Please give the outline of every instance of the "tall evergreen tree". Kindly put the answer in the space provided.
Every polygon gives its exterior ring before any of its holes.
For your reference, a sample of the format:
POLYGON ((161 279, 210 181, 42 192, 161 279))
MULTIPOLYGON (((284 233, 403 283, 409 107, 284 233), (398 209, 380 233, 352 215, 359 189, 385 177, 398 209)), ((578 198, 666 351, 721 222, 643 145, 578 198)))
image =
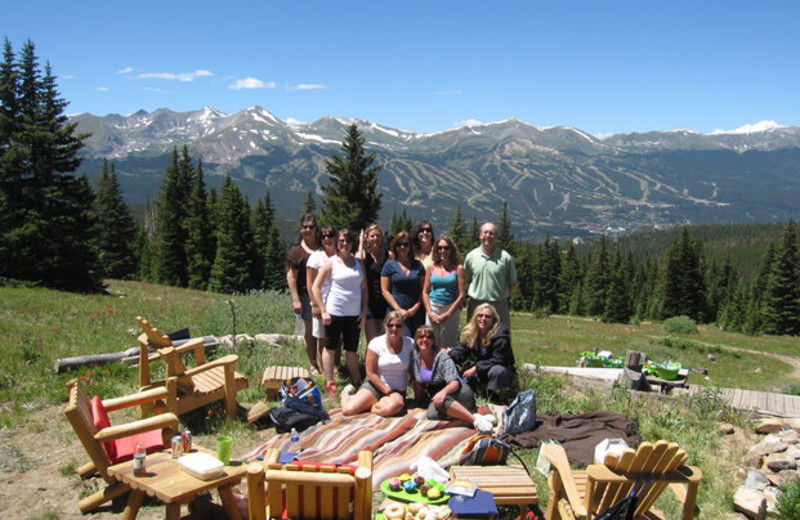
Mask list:
POLYGON ((388 237, 390 241, 397 233, 404 231, 409 232, 413 224, 412 219, 408 216, 404 207, 402 214, 398 215, 395 210, 390 221, 388 232, 388 237))
POLYGON ((561 266, 558 283, 558 306, 555 312, 564 313, 570 313, 570 305, 575 289, 581 281, 581 265, 574 246, 573 242, 569 241, 566 252, 562 255, 561 266))
POLYGON ((102 274, 95 247, 95 228, 91 213, 93 193, 87 179, 75 177, 73 173, 80 164, 79 152, 87 135, 75 135, 76 123, 70 123, 64 113, 67 103, 58 94, 55 77, 49 64, 41 71, 32 41, 26 41, 17 60, 10 45, 6 39, 3 62, 0 66, 0 99, 2 103, 0 122, 0 211, 3 227, 0 231, 0 276, 33 281, 57 288, 79 291, 96 291, 102 288, 102 274))
POLYGON ((462 260, 468 251, 467 247, 466 232, 466 222, 462 214, 461 204, 458 204, 455 212, 451 220, 450 227, 447 234, 450 236, 458 248, 461 256, 462 260))
POLYGON ((377 192, 378 186, 378 172, 382 169, 382 165, 375 165, 376 157, 375 153, 367 153, 364 147, 365 141, 356 124, 349 127, 341 147, 342 155, 333 154, 332 158, 326 161, 326 168, 330 176, 330 184, 321 186, 325 194, 323 203, 322 222, 333 225, 340 229, 346 227, 357 232, 376 221, 381 207, 381 194, 377 192))
POLYGON ((270 290, 284 290, 286 286, 285 266, 286 248, 281 238, 278 230, 274 207, 271 201, 271 194, 267 192, 266 197, 258 200, 253 210, 252 225, 253 223, 254 241, 258 252, 260 288, 270 290))
POLYGON ((625 323, 629 322, 632 312, 630 293, 629 289, 630 279, 629 266, 623 259, 619 246, 616 246, 611 266, 611 277, 606 296, 602 318, 604 322, 611 323, 625 323))
POLYGON ((202 166, 202 162, 198 161, 197 167, 191 172, 191 195, 188 203, 186 221, 187 235, 186 250, 188 287, 203 290, 207 289, 211 269, 215 256, 216 238, 214 234, 210 212, 208 206, 207 195, 202 166))
POLYGON ((701 322, 705 321, 706 311, 706 286, 704 277, 702 247, 701 243, 691 237, 688 228, 684 227, 680 238, 674 243, 667 256, 665 272, 662 317, 666 318, 674 316, 684 315, 701 322))
POLYGON ((586 311, 589 315, 596 316, 603 316, 605 304, 608 289, 611 279, 611 272, 607 237, 602 234, 595 257, 588 267, 585 280, 585 286, 584 295, 586 299, 586 311))
POLYGON ((317 205, 313 193, 311 189, 309 189, 304 200, 302 212, 298 216, 298 221, 304 215, 312 214, 316 214, 317 210, 317 205))
POLYGON ((466 251, 468 252, 480 246, 480 226, 478 222, 477 217, 473 215, 472 223, 468 234, 466 251))
POLYGON ((167 167, 156 204, 156 230, 152 249, 156 281, 168 285, 183 287, 188 286, 188 264, 186 248, 188 237, 187 225, 188 205, 184 202, 191 199, 191 187, 192 167, 187 147, 184 146, 180 156, 176 147, 173 150, 170 163, 167 167))
POLYGON ((502 210, 497 223, 497 233, 496 242, 497 246, 507 251, 513 255, 515 251, 514 236, 511 230, 511 222, 508 210, 508 203, 504 201, 502 210))
POLYGON ((136 222, 128 205, 124 202, 122 191, 118 182, 113 162, 109 167, 108 162, 104 159, 97 187, 97 194, 94 206, 94 217, 97 224, 97 250, 102 265, 104 276, 116 279, 128 279, 133 277, 137 274, 138 264, 138 253, 136 245, 137 235, 136 222))
POLYGON ((784 335, 800 335, 800 259, 798 255, 797 234, 797 228, 794 221, 790 221, 785 228, 784 232, 774 249, 774 255, 767 278, 766 286, 763 303, 763 324, 762 329, 765 333, 784 335))
POLYGON ((212 269, 208 290, 224 293, 245 292, 257 287, 258 282, 255 278, 257 260, 250 220, 250 209, 239 189, 228 174, 223 184, 218 203, 217 212, 218 219, 216 256, 212 269))

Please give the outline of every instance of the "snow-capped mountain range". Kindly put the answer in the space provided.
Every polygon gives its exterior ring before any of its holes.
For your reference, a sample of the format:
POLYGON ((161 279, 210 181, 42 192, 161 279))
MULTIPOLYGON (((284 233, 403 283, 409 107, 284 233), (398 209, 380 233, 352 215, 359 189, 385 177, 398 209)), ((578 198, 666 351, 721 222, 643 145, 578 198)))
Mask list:
POLYGON ((458 204, 467 218, 495 218, 506 201, 523 236, 547 233, 558 236, 643 226, 725 221, 785 219, 798 213, 794 200, 800 200, 800 127, 785 127, 768 120, 734 130, 702 134, 687 130, 659 131, 598 136, 570 127, 539 127, 514 119, 485 124, 474 122, 455 129, 427 134, 390 128, 374 122, 329 116, 308 124, 282 121, 262 107, 253 107, 228 115, 209 107, 181 114, 165 108, 151 112, 141 111, 125 116, 113 114, 103 117, 85 114, 71 116, 81 132, 89 132, 83 171, 92 176, 99 172, 98 161, 104 158, 113 161, 128 199, 136 204, 153 197, 173 147, 187 145, 194 159, 201 159, 212 183, 229 172, 252 198, 269 191, 289 217, 310 189, 320 196, 320 185, 328 183, 324 160, 338 151, 348 126, 355 123, 365 139, 368 151, 376 152, 384 168, 381 175, 384 213, 406 210, 411 217, 434 216, 445 227, 458 204))

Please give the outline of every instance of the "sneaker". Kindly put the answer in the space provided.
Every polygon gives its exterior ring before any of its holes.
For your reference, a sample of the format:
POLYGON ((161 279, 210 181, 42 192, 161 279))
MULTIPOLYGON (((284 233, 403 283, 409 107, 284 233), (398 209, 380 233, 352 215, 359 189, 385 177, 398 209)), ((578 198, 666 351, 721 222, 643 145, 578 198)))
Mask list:
POLYGON ((352 384, 348 384, 342 391, 341 394, 342 396, 346 395, 349 396, 356 392, 357 389, 352 384))

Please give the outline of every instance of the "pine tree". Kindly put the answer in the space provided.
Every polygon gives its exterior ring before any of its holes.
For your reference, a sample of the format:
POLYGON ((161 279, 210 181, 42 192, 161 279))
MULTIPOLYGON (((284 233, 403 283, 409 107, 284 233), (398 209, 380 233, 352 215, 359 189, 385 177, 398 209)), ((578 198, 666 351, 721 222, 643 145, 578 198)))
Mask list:
POLYGON ((569 313, 571 300, 576 288, 581 281, 581 265, 576 252, 573 242, 571 240, 567 245, 567 249, 562 257, 558 285, 558 306, 555 312, 564 313, 569 313))
POLYGON ((468 252, 480 246, 480 226, 476 217, 474 215, 468 236, 467 243, 466 251, 468 252))
POLYGON ((197 166, 192 172, 191 185, 191 195, 188 203, 186 221, 187 234, 186 251, 188 287, 203 290, 207 288, 213 261, 215 257, 215 251, 216 239, 213 232, 212 222, 207 200, 207 195, 202 166, 199 160, 197 166))
POLYGON ((497 247, 504 249, 513 255, 515 250, 514 236, 511 230, 511 223, 508 211, 508 203, 504 201, 502 211, 498 220, 496 242, 497 247))
POLYGON ((123 199, 122 191, 118 182, 113 162, 109 168, 108 162, 104 160, 97 186, 97 194, 94 206, 94 218, 97 223, 97 250, 102 265, 104 276, 116 279, 128 279, 133 277, 137 274, 138 262, 138 255, 136 247, 137 234, 136 223, 131 211, 123 199))
POLYGON ((102 274, 95 247, 95 228, 91 210, 93 193, 87 179, 75 177, 73 173, 80 164, 79 152, 87 135, 75 135, 76 123, 70 123, 64 113, 67 103, 58 94, 55 77, 49 64, 40 69, 32 41, 25 42, 16 62, 10 43, 6 40, 3 63, 0 67, 0 94, 2 101, 2 116, 0 120, 0 209, 2 228, 0 234, 0 276, 33 281, 55 288, 78 291, 99 291, 102 287, 102 274))
POLYGON ((313 193, 310 188, 307 192, 305 199, 303 203, 303 207, 302 211, 298 217, 298 221, 304 215, 312 214, 316 214, 317 210, 317 205, 313 193))
POLYGON ((390 240, 398 233, 402 231, 409 232, 413 225, 412 220, 407 216, 405 208, 404 208, 401 215, 397 215, 396 210, 393 212, 388 231, 388 237, 390 240))
POLYGON ((239 190, 228 174, 223 184, 218 203, 217 212, 218 219, 216 256, 212 269, 209 284, 209 290, 224 293, 245 292, 256 287, 259 281, 255 279, 256 265, 256 256, 250 219, 250 208, 239 190))
POLYGON ((797 229, 794 221, 790 221, 785 228, 784 232, 774 249, 774 254, 768 274, 763 303, 763 325, 762 330, 767 333, 782 335, 800 335, 800 257, 798 257, 797 234, 797 229))
POLYGON ((705 321, 706 309, 706 286, 703 271, 702 244, 690 236, 688 228, 684 227, 680 238, 674 243, 667 256, 665 272, 662 314, 662 318, 668 318, 674 316, 685 315, 699 322, 705 321))
POLYGON ((631 302, 629 288, 630 278, 629 267, 623 260, 619 246, 617 245, 611 266, 611 277, 606 296, 602 318, 604 322, 611 323, 625 323, 629 322, 632 312, 631 302))
POLYGON ((466 230, 466 222, 462 214, 461 204, 458 204, 455 212, 451 220, 450 227, 447 234, 450 236, 458 248, 462 261, 468 250, 467 251, 466 230))
POLYGON ((585 288, 584 295, 586 299, 586 311, 589 315, 596 316, 602 316, 604 312, 604 308, 608 289, 611 279, 611 273, 607 239, 606 235, 602 235, 599 244, 597 255, 589 265, 585 280, 585 288))
POLYGON ((185 202, 191 199, 191 183, 192 169, 188 149, 184 146, 180 157, 177 148, 173 148, 170 164, 167 167, 156 204, 156 230, 152 249, 156 281, 168 285, 183 287, 188 286, 188 264, 186 248, 188 237, 187 226, 188 206, 185 202))
POLYGON ((349 127, 341 148, 342 156, 335 154, 326 163, 326 168, 330 176, 330 184, 321 187, 324 193, 322 221, 340 229, 346 227, 355 231, 364 229, 370 224, 376 221, 381 205, 381 194, 377 193, 378 185, 378 172, 382 169, 382 165, 374 165, 376 158, 375 152, 367 154, 364 147, 365 140, 354 123, 349 127))
POLYGON ((258 251, 259 273, 260 287, 269 290, 284 290, 286 286, 285 264, 286 250, 278 230, 274 207, 271 201, 271 194, 267 192, 266 197, 258 200, 253 210, 252 221, 254 236, 254 242, 258 251))

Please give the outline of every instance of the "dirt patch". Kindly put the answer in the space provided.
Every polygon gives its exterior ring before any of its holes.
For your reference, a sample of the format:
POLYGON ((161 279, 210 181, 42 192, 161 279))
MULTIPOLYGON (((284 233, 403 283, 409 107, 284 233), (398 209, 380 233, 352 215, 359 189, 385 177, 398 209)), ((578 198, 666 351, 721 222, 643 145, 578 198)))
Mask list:
MULTIPOLYGON (((83 447, 64 416, 62 407, 53 406, 30 414, 25 424, 0 432, 0 500, 4 517, 10 519, 54 518, 61 519, 119 519, 125 505, 125 498, 105 505, 93 513, 82 515, 77 506, 78 500, 102 487, 106 483, 99 477, 83 480, 73 470, 89 460, 83 447)), ((139 512, 138 518, 144 520, 164 519, 165 507, 156 502, 146 503, 139 512)), ((219 497, 214 493, 212 499, 219 504, 219 497)), ((185 516, 188 510, 184 506, 182 512, 185 516)))

